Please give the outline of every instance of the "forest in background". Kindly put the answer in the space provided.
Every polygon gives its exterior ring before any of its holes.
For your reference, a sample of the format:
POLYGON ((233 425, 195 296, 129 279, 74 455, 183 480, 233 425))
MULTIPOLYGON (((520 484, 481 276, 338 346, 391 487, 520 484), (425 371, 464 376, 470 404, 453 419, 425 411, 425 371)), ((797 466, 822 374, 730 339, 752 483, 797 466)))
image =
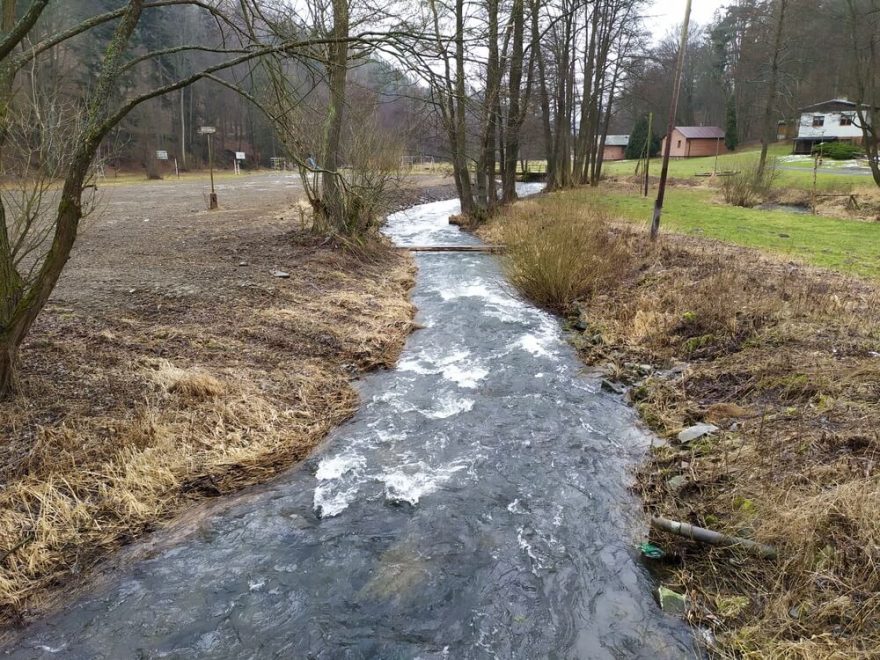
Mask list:
MULTIPOLYGON (((211 80, 200 80, 177 91, 146 101, 130 113, 107 137, 102 145, 101 160, 108 169, 142 170, 153 176, 160 174, 156 151, 161 149, 177 160, 182 170, 206 168, 208 156, 207 140, 197 132, 200 126, 215 126, 216 166, 231 167, 235 152, 246 152, 244 167, 270 167, 272 157, 284 158, 285 154, 272 121, 242 94, 211 80)), ((126 82, 130 91, 163 85, 224 61, 229 47, 229 27, 201 7, 187 4, 145 12, 132 38, 131 50, 142 55, 189 44, 201 44, 207 50, 185 50, 149 59, 148 65, 132 72, 126 82)), ((37 96, 40 107, 56 108, 85 99, 96 77, 113 24, 105 24, 70 39, 34 63, 27 91, 37 96)), ((406 127, 413 136, 424 132, 423 99, 409 98, 410 86, 402 72, 384 59, 372 57, 353 64, 348 75, 351 102, 376 106, 382 129, 390 131, 406 127)), ((34 42, 88 19, 126 6, 118 0, 72 0, 50 3, 28 38, 34 42)), ((267 84, 265 72, 250 62, 220 71, 217 75, 254 96, 267 84)), ((314 87, 308 100, 317 107, 326 98, 325 71, 292 63, 287 73, 314 87)), ((412 146, 418 153, 437 150, 428 136, 412 146)), ((243 21, 243 13, 232 4, 228 8, 243 21)))
MULTIPOLYGON (((108 166, 157 173, 156 150, 164 150, 178 159, 181 169, 202 168, 207 162, 207 142, 197 134, 200 125, 217 126, 218 165, 231 167, 234 151, 247 153, 246 166, 271 166, 271 158, 285 155, 271 121, 239 93, 209 80, 201 80, 179 91, 141 104, 107 139, 102 150, 108 166)), ((773 34, 778 2, 771 0, 737 0, 718 12, 710 24, 691 26, 676 124, 727 126, 732 111, 739 143, 759 141, 773 48, 773 34)), ((780 62, 779 85, 773 120, 793 122, 800 107, 833 98, 857 98, 859 94, 850 27, 844 3, 825 0, 789 0, 780 62)), ((668 34, 655 43, 645 21, 653 9, 645 2, 582 2, 560 7, 565 11, 634 5, 624 16, 626 38, 612 45, 608 63, 621 56, 618 78, 601 81, 609 115, 609 133, 630 134, 637 120, 653 111, 655 128, 666 124, 678 44, 678 34, 668 34)), ((404 132, 407 158, 452 158, 437 116, 424 112, 431 101, 429 86, 394 55, 374 53, 349 70, 352 102, 375 103, 382 130, 404 132)), ((33 91, 48 108, 64 99, 83 99, 97 72, 104 42, 113 26, 104 25, 68 41, 34 64, 33 91)), ((221 46, 226 36, 217 21, 196 6, 178 6, 147 13, 137 29, 135 47, 145 51, 193 41, 221 46)), ((125 5, 117 0, 73 0, 49 4, 30 38, 36 40, 58 29, 125 5)), ((133 86, 166 82, 221 60, 220 53, 184 51, 164 57, 129 82, 133 86)), ((540 94, 530 94, 523 122, 520 156, 534 160, 546 157, 540 94)), ((570 27, 572 45, 579 55, 573 61, 575 78, 582 78, 589 63, 589 27, 586 20, 570 27)), ((266 81, 252 65, 240 65, 219 74, 253 93, 266 81)), ((551 23, 543 27, 545 69, 557 67, 558 40, 565 37, 551 23)), ((471 36, 474 52, 466 55, 471 68, 481 65, 483 32, 471 36)), ((315 85, 314 100, 326 97, 325 72, 310 70, 315 85)), ((480 95, 486 76, 477 74, 467 78, 468 94, 480 95)), ((480 3, 467 3, 477 30, 485 30, 480 3)), ((553 13, 552 3, 534 5, 545 23, 553 13)), ((581 105, 585 88, 573 85, 573 108, 581 105)))

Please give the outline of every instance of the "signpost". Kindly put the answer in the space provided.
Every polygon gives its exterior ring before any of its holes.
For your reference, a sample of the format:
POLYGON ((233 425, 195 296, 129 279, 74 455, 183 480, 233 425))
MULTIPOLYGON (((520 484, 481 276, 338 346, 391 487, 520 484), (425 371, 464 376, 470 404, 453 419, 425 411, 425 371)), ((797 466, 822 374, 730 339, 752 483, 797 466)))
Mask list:
POLYGON ((157 150, 156 153, 157 160, 163 161, 167 161, 168 159, 168 152, 165 150, 157 150))
POLYGON ((213 135, 216 131, 216 128, 212 126, 203 126, 198 129, 199 134, 208 136, 209 167, 210 171, 211 191, 209 199, 209 210, 214 210, 218 208, 218 201, 214 186, 213 167, 213 135))
POLYGON ((234 168, 234 173, 237 175, 241 174, 240 162, 245 160, 246 156, 245 152, 235 151, 234 168))

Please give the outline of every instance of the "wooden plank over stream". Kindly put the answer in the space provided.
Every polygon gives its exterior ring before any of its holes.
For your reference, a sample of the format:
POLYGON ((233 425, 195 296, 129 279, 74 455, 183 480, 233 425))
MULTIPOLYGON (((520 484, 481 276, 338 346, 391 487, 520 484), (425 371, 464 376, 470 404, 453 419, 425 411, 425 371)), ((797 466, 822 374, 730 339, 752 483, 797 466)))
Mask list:
POLYGON ((504 247, 499 245, 438 245, 434 246, 402 246, 398 249, 414 252, 472 252, 495 253, 499 253, 504 251, 504 247))

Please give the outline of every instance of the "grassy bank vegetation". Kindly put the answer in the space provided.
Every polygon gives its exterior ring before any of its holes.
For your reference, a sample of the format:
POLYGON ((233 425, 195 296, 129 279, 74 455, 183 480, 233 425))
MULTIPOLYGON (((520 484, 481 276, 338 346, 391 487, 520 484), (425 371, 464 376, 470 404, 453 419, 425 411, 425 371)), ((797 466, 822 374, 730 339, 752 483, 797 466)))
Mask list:
MULTIPOLYGON (((741 170, 743 163, 755 159, 760 149, 759 145, 740 148, 733 153, 719 155, 717 161, 714 156, 671 160, 669 174, 672 178, 697 184, 706 181, 696 175, 710 173, 716 170, 720 172, 741 170)), ((769 150, 770 156, 780 159, 780 170, 777 182, 777 186, 809 191, 813 185, 813 159, 787 160, 791 155, 791 142, 772 144, 769 150)), ((861 174, 839 170, 837 162, 826 159, 816 178, 817 188, 823 191, 854 191, 869 190, 874 186, 866 168, 861 174)), ((605 163, 602 172, 607 176, 626 177, 634 174, 636 161, 625 160, 605 163)), ((651 171, 658 175, 660 168, 660 157, 652 160, 651 171)))
MULTIPOLYGON (((20 394, 0 407, 0 621, 14 621, 42 604, 43 597, 86 571, 95 561, 199 499, 224 494, 264 480, 302 458, 358 405, 350 381, 365 370, 394 363, 411 328, 412 308, 406 297, 412 282, 412 262, 382 242, 356 254, 324 245, 292 242, 288 226, 281 219, 248 219, 249 242, 237 235, 237 248, 251 254, 249 264, 212 251, 245 225, 241 220, 214 221, 222 241, 209 231, 187 244, 186 261, 164 251, 153 262, 178 265, 169 283, 151 290, 132 291, 118 299, 106 288, 66 304, 49 304, 24 352, 20 394), (278 263, 290 263, 288 279, 273 278, 269 271, 278 263), (179 278, 187 281, 183 294, 173 294, 179 278)), ((70 270, 72 279, 91 269, 101 272, 94 263, 70 270)))
MULTIPOLYGON (((678 233, 714 239, 746 247, 757 248, 797 259, 805 263, 872 278, 880 278, 880 223, 824 217, 787 211, 737 207, 725 204, 717 190, 677 186, 667 197, 663 215, 663 226, 678 233)), ((583 188, 567 193, 576 206, 602 206, 615 217, 648 226, 655 197, 641 197, 631 185, 609 185, 597 189, 583 188)))
MULTIPOLYGON (((587 363, 599 365, 610 377, 633 385, 627 394, 646 422, 670 443, 655 449, 638 477, 649 512, 777 546, 778 560, 761 560, 730 550, 711 549, 669 537, 653 539, 680 560, 664 578, 670 588, 689 595, 691 621, 714 631, 720 655, 766 657, 876 657, 880 652, 880 407, 880 296, 874 283, 780 260, 753 250, 700 237, 666 234, 653 246, 643 228, 610 221, 627 202, 614 195, 604 209, 596 193, 575 191, 524 201, 503 212, 485 232, 511 247, 504 261, 512 281, 535 300, 570 317, 574 343, 587 363), (718 433, 685 446, 674 439, 679 430, 699 421, 719 426, 718 433)), ((705 222, 698 226, 696 207, 689 229, 722 238, 743 236, 724 227, 728 213, 677 190, 671 195, 668 228, 682 229, 674 210, 688 204, 703 206, 705 222)), ((836 221, 853 253, 867 264, 867 247, 847 234, 849 226, 836 221)), ((804 238, 805 254, 823 255, 822 235, 812 232, 811 244, 804 238)), ((795 219, 764 213, 775 222, 794 232, 795 219)), ((748 215, 739 215, 741 226, 749 226, 748 215)), ((750 244, 774 248, 755 238, 750 244)))

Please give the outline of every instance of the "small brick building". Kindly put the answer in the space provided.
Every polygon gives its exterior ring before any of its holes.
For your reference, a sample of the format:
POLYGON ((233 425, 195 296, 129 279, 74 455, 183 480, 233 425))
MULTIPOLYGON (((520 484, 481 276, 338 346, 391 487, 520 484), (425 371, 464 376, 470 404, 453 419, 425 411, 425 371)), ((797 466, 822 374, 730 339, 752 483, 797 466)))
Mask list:
POLYGON ((603 157, 603 161, 615 161, 625 159, 625 150, 629 141, 629 135, 608 135, 605 140, 604 146, 603 157))
MULTIPOLYGON (((717 153, 722 154, 729 152, 724 142, 725 133, 721 128, 712 126, 677 126, 672 133, 670 157, 675 158, 683 158, 713 156, 717 153)), ((661 153, 665 153, 667 146, 667 140, 664 136, 661 147, 661 153)))

